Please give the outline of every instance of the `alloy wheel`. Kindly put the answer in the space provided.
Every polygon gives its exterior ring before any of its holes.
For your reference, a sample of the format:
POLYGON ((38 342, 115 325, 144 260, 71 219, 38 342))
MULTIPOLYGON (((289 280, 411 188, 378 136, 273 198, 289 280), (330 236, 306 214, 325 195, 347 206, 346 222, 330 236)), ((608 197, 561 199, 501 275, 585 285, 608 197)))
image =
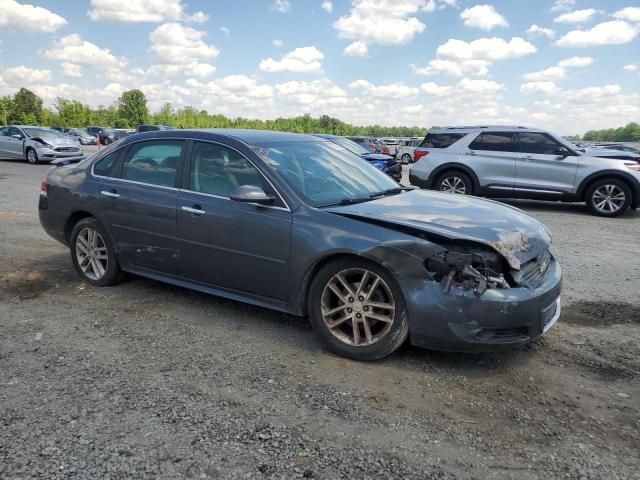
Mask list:
POLYGON ((27 158, 28 162, 32 164, 36 164, 38 160, 35 150, 31 149, 30 148, 27 152, 27 158))
POLYGON ((91 280, 100 280, 105 274, 107 270, 109 261, 107 249, 104 240, 98 231, 92 228, 86 227, 79 232, 76 238, 75 248, 78 264, 83 273, 91 280))
POLYGON ((592 196, 592 202, 595 209, 604 214, 610 215, 619 211, 624 205, 626 201, 626 195, 623 189, 616 185, 610 184, 602 185, 595 189, 592 196))
POLYGON ((396 307, 394 298, 391 290, 385 281, 376 273, 366 269, 358 268, 351 268, 339 272, 332 277, 325 286, 321 298, 321 312, 324 323, 333 336, 345 344, 358 347, 371 345, 382 339, 390 330, 395 318, 396 307))
POLYGON ((466 186, 464 181, 462 178, 455 176, 445 177, 442 181, 440 185, 440 190, 447 193, 464 194, 466 193, 466 186))

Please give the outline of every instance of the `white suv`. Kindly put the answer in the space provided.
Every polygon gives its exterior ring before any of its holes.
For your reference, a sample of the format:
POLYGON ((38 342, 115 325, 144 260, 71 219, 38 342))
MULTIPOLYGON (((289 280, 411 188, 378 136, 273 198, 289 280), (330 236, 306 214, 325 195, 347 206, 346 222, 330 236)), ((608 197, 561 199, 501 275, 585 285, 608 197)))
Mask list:
POLYGON ((418 146, 422 143, 422 139, 409 139, 405 140, 402 140, 397 148, 395 158, 405 164, 412 163, 414 160, 414 152, 417 146, 418 146))
POLYGON ((640 161, 595 157, 583 154, 574 145, 558 136, 541 130, 516 126, 472 126, 468 127, 452 127, 429 132, 414 153, 415 164, 411 167, 409 177, 411 183, 420 187, 461 194, 471 194, 495 197, 526 198, 587 203, 594 214, 609 217, 620 215, 630 207, 634 209, 640 204, 640 161))

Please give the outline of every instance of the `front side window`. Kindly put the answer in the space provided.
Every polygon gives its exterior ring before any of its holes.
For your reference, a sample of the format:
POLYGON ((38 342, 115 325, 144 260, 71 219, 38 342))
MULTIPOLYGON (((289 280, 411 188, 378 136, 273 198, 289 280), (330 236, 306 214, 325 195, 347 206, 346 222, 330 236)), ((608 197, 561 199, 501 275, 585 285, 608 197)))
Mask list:
POLYGON ((100 160, 94 165, 93 170, 95 175, 110 177, 110 176, 114 176, 114 172, 116 161, 120 152, 120 150, 111 153, 106 156, 100 160))
POLYGON ((8 136, 9 134, 9 128, 7 127, 0 127, 0 136, 8 136))
POLYGON ((358 155, 367 154, 369 153, 369 151, 357 143, 352 140, 345 138, 337 137, 332 139, 333 142, 354 153, 358 155))
POLYGON ((440 148, 442 149, 447 148, 465 136, 465 134, 459 133, 428 133, 425 138, 420 147, 436 148, 440 148))
POLYGON ((133 145, 128 152, 124 161, 121 178, 134 181, 155 185, 167 187, 175 187, 177 172, 181 157, 184 141, 151 141, 138 143, 133 145))
POLYGON ((192 151, 191 176, 190 186, 193 191, 224 197, 229 197, 239 186, 246 185, 256 186, 268 193, 272 193, 270 186, 262 175, 246 158, 236 151, 224 146, 205 142, 195 142, 192 151))
POLYGON ((474 150, 508 152, 517 152, 518 150, 517 146, 514 140, 514 133, 486 132, 487 133, 482 133, 469 145, 469 149, 474 150))
POLYGON ((525 153, 539 154, 556 155, 554 152, 562 146, 549 136, 539 133, 528 132, 519 134, 520 146, 522 152, 525 153))
POLYGON ((345 200, 365 198, 375 193, 399 187, 397 183, 365 160, 340 146, 328 141, 289 141, 258 144, 254 150, 263 157, 269 166, 279 173, 294 190, 311 204, 316 206, 338 202, 345 200))
POLYGON ((9 130, 9 136, 13 136, 12 137, 16 135, 20 137, 20 138, 24 138, 24 136, 22 132, 18 129, 14 127, 11 127, 9 130))

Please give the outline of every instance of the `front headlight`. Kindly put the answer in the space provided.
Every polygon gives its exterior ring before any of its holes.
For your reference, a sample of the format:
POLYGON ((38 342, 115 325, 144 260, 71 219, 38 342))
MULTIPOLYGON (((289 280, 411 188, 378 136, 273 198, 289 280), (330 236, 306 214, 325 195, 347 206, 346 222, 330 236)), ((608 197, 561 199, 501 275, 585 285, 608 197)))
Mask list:
POLYGON ((43 141, 39 141, 38 143, 41 148, 53 148, 53 146, 43 141))

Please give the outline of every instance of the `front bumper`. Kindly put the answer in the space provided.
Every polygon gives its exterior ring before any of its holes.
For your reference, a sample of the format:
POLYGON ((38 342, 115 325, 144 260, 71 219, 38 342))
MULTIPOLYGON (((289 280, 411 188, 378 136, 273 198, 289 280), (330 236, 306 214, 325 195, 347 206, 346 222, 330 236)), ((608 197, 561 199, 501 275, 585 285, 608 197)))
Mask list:
POLYGON ((83 157, 83 151, 81 148, 69 147, 61 147, 65 149, 56 148, 36 147, 36 152, 40 161, 52 161, 58 159, 68 158, 75 157, 83 157))
POLYGON ((479 299, 473 292, 452 288, 445 293, 440 284, 431 280, 399 275, 398 279, 406 299, 410 322, 410 336, 412 344, 426 348, 449 351, 490 351, 525 344, 541 335, 554 325, 560 316, 560 296, 562 284, 561 266, 554 260, 550 265, 543 281, 534 289, 523 288, 495 289, 487 290, 479 299))

